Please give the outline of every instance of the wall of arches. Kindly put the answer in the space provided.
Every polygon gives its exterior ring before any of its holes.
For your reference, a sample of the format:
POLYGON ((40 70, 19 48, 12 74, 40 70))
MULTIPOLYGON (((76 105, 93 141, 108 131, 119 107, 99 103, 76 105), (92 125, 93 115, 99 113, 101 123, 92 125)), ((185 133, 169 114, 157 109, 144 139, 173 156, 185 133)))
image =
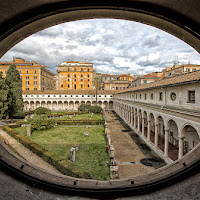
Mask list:
MULTIPOLYGON (((78 107, 82 104, 96 105, 96 101, 84 100, 86 101, 72 100, 65 101, 53 100, 25 100, 24 103, 24 110, 34 110, 39 107, 45 107, 50 109, 51 110, 58 110, 62 111, 67 110, 78 110, 78 107)), ((109 100, 105 101, 107 100, 101 101, 100 99, 98 102, 97 100, 97 105, 101 106, 103 109, 107 109, 112 110, 113 108, 113 101, 109 100)))
POLYGON ((123 100, 114 100, 114 110, 143 140, 156 152, 168 163, 170 163, 176 160, 181 158, 195 147, 200 141, 200 124, 195 121, 189 120, 183 116, 181 117, 176 116, 173 112, 169 113, 170 112, 161 111, 144 105, 142 106, 131 103, 124 102, 123 100))

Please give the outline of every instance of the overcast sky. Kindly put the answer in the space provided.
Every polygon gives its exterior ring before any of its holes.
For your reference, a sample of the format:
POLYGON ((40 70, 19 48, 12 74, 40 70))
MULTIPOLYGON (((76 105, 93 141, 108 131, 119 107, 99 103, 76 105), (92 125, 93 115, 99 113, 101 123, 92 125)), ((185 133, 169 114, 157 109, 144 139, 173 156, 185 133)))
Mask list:
POLYGON ((113 74, 130 73, 131 75, 136 74, 146 74, 153 71, 160 71, 168 66, 173 66, 174 62, 178 57, 179 64, 188 64, 189 61, 192 64, 200 64, 200 55, 191 47, 175 37, 165 32, 153 27, 139 23, 130 21, 113 19, 93 19, 89 20, 83 20, 72 22, 68 22, 63 24, 57 25, 39 32, 27 38, 8 51, 1 59, 1 61, 9 61, 13 59, 13 57, 21 57, 28 61, 35 61, 46 66, 50 70, 55 73, 59 64, 66 61, 84 61, 93 63, 95 71, 102 73, 113 74))

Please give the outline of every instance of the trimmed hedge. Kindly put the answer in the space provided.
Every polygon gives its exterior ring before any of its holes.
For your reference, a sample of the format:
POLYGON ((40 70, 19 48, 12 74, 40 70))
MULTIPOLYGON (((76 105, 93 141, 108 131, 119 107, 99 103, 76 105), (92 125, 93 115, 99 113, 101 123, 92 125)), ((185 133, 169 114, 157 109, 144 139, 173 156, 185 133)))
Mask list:
POLYGON ((105 121, 104 123, 104 120, 57 120, 57 124, 60 125, 104 125, 105 121))
POLYGON ((60 157, 56 155, 52 152, 48 151, 37 144, 33 142, 27 138, 19 134, 19 133, 12 129, 13 128, 20 127, 20 125, 14 125, 9 126, 4 126, 3 129, 6 132, 29 149, 34 153, 40 157, 45 161, 51 164, 52 165, 62 173, 66 175, 78 178, 90 178, 90 175, 87 173, 82 171, 78 168, 73 166, 73 170, 72 167, 71 168, 70 163, 66 160, 61 159, 60 157))
POLYGON ((86 111, 74 111, 72 112, 67 112, 61 113, 51 114, 53 113, 46 115, 49 117, 57 117, 69 115, 76 115, 87 114, 90 112, 86 111))

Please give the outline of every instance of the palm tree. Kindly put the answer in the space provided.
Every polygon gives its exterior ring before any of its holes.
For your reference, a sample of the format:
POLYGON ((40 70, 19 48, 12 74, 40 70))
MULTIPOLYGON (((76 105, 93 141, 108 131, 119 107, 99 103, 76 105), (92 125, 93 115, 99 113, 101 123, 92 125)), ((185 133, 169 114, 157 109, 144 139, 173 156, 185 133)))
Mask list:
POLYGON ((102 82, 100 77, 97 76, 93 78, 93 84, 96 90, 96 106, 97 104, 97 91, 100 89, 102 82))

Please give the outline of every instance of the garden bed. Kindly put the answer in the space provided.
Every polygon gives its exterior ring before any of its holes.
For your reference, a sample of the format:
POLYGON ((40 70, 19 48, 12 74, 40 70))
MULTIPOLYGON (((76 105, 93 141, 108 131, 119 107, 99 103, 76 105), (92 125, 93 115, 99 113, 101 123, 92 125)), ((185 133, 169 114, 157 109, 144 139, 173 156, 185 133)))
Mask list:
POLYGON ((87 128, 85 127, 67 127, 59 126, 43 131, 34 131, 30 137, 26 137, 26 127, 19 127, 15 126, 14 130, 9 127, 4 127, 4 130, 11 135, 46 161, 53 165, 60 171, 64 174, 71 176, 85 178, 90 178, 98 180, 109 180, 110 175, 109 172, 109 167, 104 164, 105 161, 109 161, 109 157, 105 151, 106 142, 105 139, 104 128, 101 124, 96 126, 87 128), (76 161, 72 163, 68 162, 70 155, 70 148, 76 146, 74 145, 78 144, 80 148, 76 153, 76 161), (88 133, 88 138, 83 134, 86 129, 88 133))

